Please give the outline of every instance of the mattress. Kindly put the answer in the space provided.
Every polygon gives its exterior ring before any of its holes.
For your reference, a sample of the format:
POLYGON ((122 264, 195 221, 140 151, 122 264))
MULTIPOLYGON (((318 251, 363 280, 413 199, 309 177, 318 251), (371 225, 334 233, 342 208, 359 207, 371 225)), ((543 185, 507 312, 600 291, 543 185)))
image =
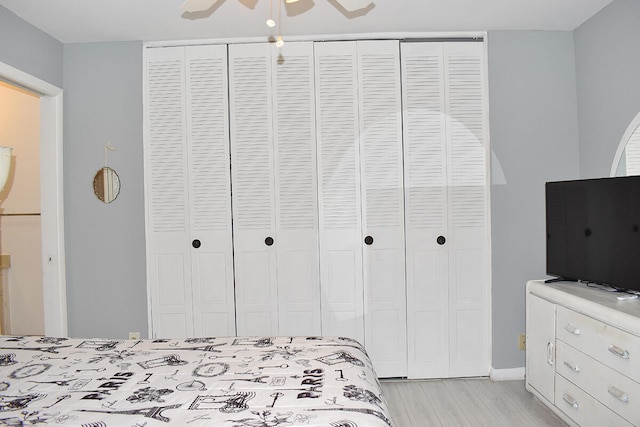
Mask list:
POLYGON ((370 360, 361 345, 352 339, 339 337, 224 337, 184 339, 128 340, 0 336, 0 425, 22 426, 37 425, 81 426, 85 427, 128 426, 134 427, 172 425, 191 426, 268 427, 280 426, 385 427, 393 426, 381 389, 370 360))

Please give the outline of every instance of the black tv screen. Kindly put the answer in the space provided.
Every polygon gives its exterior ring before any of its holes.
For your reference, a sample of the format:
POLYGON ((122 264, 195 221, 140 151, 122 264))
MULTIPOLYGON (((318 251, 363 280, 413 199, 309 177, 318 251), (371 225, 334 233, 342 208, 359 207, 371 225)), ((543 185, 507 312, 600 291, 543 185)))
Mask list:
POLYGON ((626 289, 640 291, 640 176, 552 182, 548 182, 545 187, 546 203, 546 264, 547 274, 566 280, 577 280, 626 289))

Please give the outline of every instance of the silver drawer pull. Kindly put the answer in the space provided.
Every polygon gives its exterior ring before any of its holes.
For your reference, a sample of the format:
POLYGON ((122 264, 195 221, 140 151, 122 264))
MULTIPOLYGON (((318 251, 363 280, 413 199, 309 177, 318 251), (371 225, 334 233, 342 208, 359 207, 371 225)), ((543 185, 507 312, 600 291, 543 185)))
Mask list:
POLYGON ((629 397, 626 393, 619 389, 614 386, 611 386, 608 388, 608 392, 617 399, 622 402, 627 403, 629 402, 629 397))
POLYGON ((551 366, 553 366, 555 362, 554 357, 554 345, 552 342, 548 342, 547 347, 547 363, 551 366))
POLYGON ((572 334, 576 335, 580 335, 580 329, 570 324, 568 324, 565 326, 565 330, 566 330, 572 334))
POLYGON ((624 359, 629 359, 629 352, 613 344, 608 347, 608 351, 624 359))
POLYGON ((565 360, 564 363, 564 365, 568 367, 570 369, 575 372, 580 372, 580 368, 573 362, 569 360, 565 360))
POLYGON ((562 397, 564 401, 574 408, 577 409, 578 409, 579 405, 577 401, 572 397, 569 394, 565 393, 562 397))

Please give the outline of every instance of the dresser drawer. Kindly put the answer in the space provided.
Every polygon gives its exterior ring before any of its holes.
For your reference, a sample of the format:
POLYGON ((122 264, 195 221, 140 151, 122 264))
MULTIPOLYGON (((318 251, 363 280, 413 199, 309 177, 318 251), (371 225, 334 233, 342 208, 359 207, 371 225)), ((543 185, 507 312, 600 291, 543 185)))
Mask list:
POLYGON ((640 383, 640 337, 631 334, 604 323, 561 306, 557 306, 557 339, 561 340, 580 350, 595 359, 640 383))
POLYGON ((605 406, 573 384, 562 376, 557 373, 555 383, 556 383, 555 406, 561 410, 581 427, 601 427, 634 426, 605 406))
POLYGON ((561 375, 633 424, 640 425, 640 384, 602 364, 581 352, 560 341, 557 341, 556 354, 556 372, 561 375))

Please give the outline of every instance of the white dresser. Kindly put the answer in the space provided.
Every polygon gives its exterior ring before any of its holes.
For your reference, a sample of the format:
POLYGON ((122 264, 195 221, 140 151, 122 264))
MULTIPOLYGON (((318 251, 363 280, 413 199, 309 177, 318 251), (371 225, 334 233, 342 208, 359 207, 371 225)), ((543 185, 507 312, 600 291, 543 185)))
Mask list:
POLYGON ((527 349, 526 354, 526 388, 571 425, 588 426, 640 426, 640 300, 620 301, 616 298, 622 294, 591 287, 581 283, 563 282, 547 284, 542 281, 531 281, 527 283, 526 302, 527 349))

